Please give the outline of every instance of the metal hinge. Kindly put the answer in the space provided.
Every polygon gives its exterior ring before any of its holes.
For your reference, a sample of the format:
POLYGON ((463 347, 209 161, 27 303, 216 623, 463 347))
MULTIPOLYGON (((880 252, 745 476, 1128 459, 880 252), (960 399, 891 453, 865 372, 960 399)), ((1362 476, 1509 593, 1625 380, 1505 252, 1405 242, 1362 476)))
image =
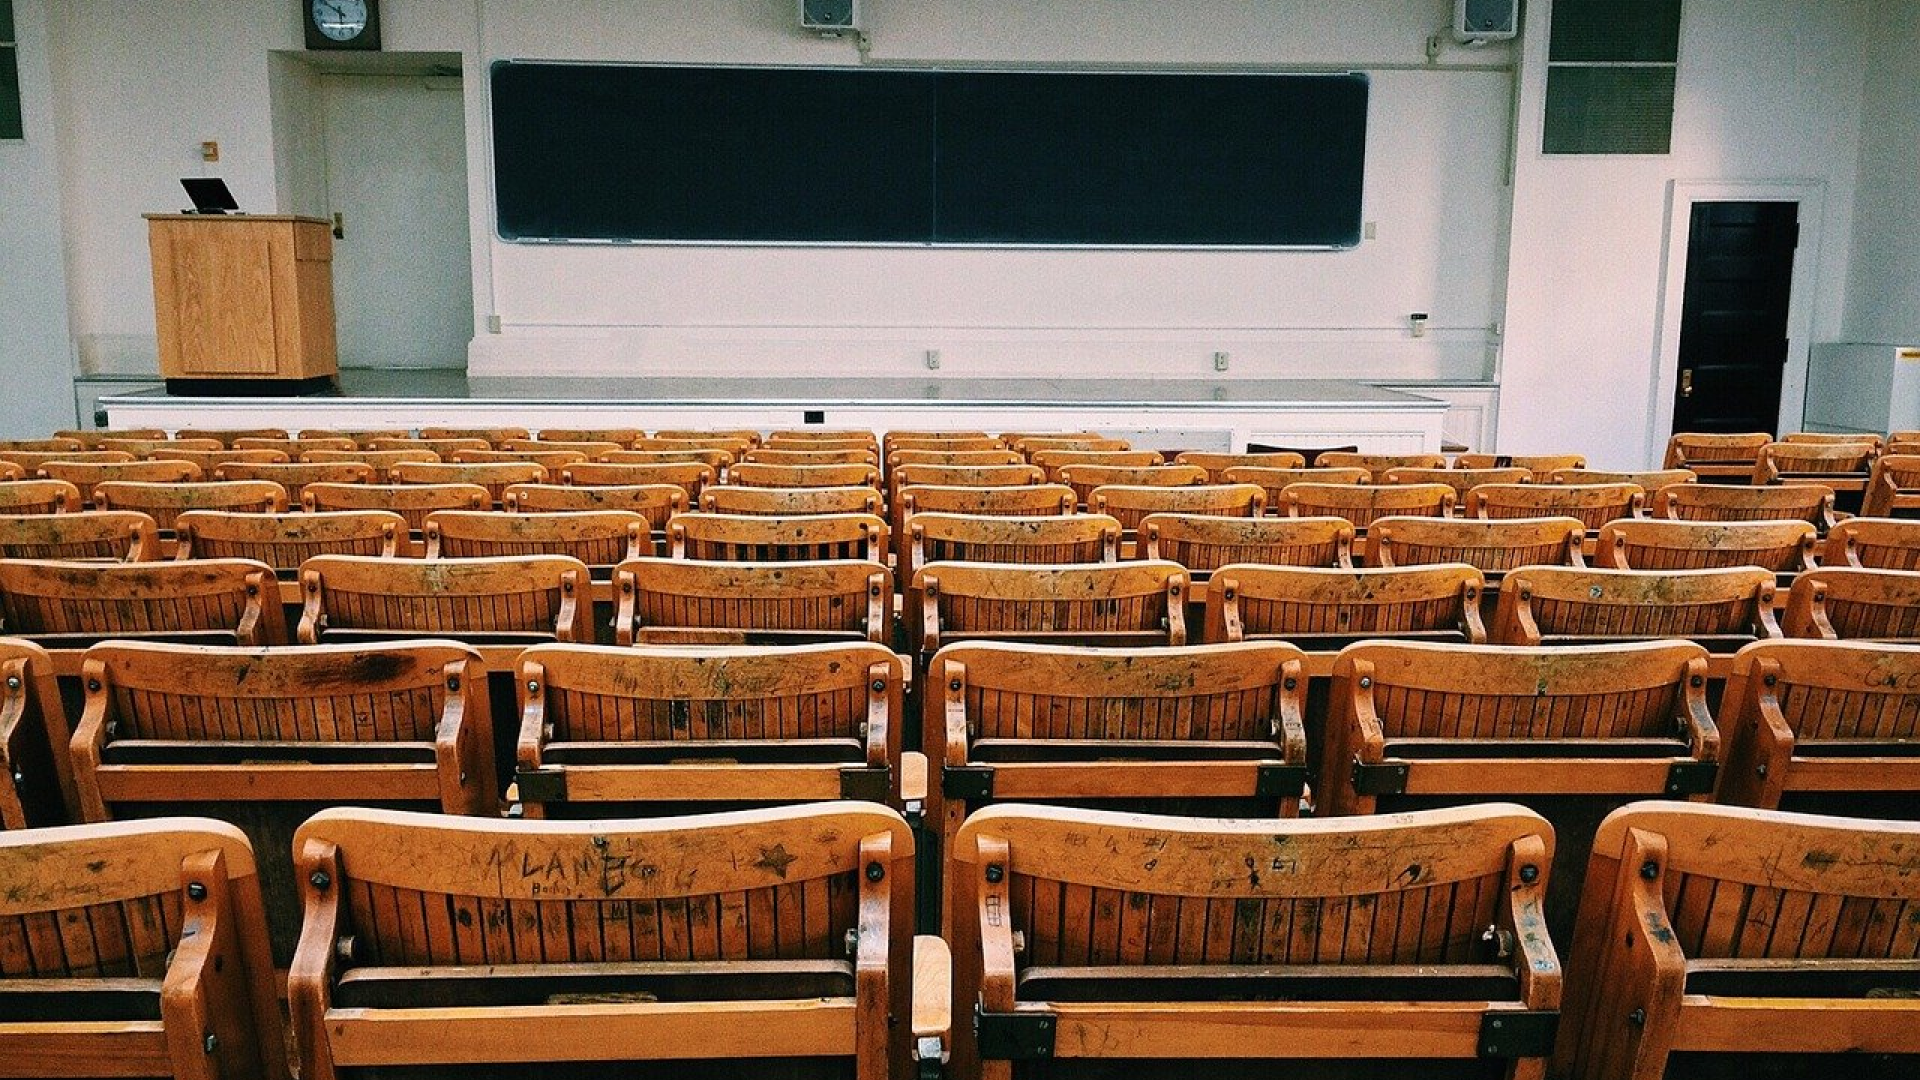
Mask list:
POLYGON ((530 771, 522 769, 517 771, 515 780, 520 800, 524 802, 564 802, 567 798, 567 784, 565 771, 560 769, 545 769, 530 771))
POLYGON ((1707 794, 1714 791, 1719 763, 1710 761, 1684 760, 1673 762, 1669 769, 1664 792, 1669 795, 1686 795, 1707 794))
POLYGON ((979 1057, 985 1061, 1049 1059, 1053 1057, 1056 1032, 1056 1019, 1052 1014, 1041 1012, 987 1013, 982 1006, 976 1005, 974 1027, 979 1057))
POLYGON ((1308 776, 1307 766, 1298 764, 1261 763, 1257 769, 1255 795, 1260 797, 1295 798, 1304 797, 1308 776))
POLYGON ((1356 760, 1353 764, 1351 774, 1351 784, 1356 794, 1370 796, 1401 794, 1405 792, 1410 772, 1410 765, 1406 763, 1367 763, 1356 760))
POLYGON ((891 800, 890 773, 886 766, 844 766, 840 769, 841 799, 887 803, 891 800))
POLYGON ((965 800, 984 800, 993 798, 994 770, 992 766, 983 765, 945 766, 942 771, 942 790, 948 797, 965 800))
POLYGON ((1507 1059, 1545 1057, 1553 1052, 1559 1017, 1558 1011, 1500 1011, 1483 1014, 1478 1038, 1478 1056, 1482 1058, 1502 1058, 1507 1059))

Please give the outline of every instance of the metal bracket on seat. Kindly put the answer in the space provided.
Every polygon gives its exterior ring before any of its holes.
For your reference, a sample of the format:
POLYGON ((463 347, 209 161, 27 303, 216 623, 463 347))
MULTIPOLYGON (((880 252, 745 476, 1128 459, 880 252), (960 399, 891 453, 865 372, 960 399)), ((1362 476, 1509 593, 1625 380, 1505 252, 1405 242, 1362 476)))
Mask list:
POLYGON ((941 780, 943 793, 950 798, 966 800, 985 800, 993 798, 994 784, 994 768, 989 765, 966 765, 962 766, 947 766, 942 769, 941 780))
POLYGON ((976 1005, 974 1027, 979 1056, 984 1060, 1028 1060, 1049 1059, 1053 1057, 1056 1033, 1056 1019, 1052 1014, 1040 1012, 987 1013, 982 1006, 976 1005))
POLYGON ((885 766, 843 766, 840 770, 841 799, 888 803, 891 799, 890 769, 885 766))
POLYGON ((1405 793, 1411 766, 1406 763, 1367 763, 1356 760, 1352 765, 1351 782, 1356 794, 1371 796, 1400 794, 1405 793))
POLYGON ((1556 1011, 1498 1011, 1483 1014, 1478 1041, 1478 1056, 1482 1058, 1521 1058, 1544 1057, 1552 1054, 1560 1014, 1556 1011))
POLYGON ((1304 796, 1308 778, 1307 766, 1300 764, 1261 763, 1257 769, 1255 795, 1260 797, 1297 798, 1304 796))
POLYGON ((1685 795, 1708 794, 1714 790, 1717 778, 1718 763, 1711 761, 1683 760, 1673 762, 1669 769, 1665 787, 1665 795, 1685 795))
POLYGON ((566 774, 562 769, 544 768, 534 771, 522 769, 516 772, 515 780, 520 800, 524 802, 565 802, 568 796, 566 774))

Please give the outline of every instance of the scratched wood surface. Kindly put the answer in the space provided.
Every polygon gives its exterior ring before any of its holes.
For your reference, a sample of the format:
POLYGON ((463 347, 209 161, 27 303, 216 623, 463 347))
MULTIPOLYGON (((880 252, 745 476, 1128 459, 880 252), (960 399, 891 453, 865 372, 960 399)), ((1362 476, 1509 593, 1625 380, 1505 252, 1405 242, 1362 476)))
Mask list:
POLYGON ((462 428, 458 427, 423 427, 419 429, 421 438, 429 440, 482 440, 491 445, 497 445, 511 439, 528 439, 531 433, 525 427, 503 427, 462 428))
MULTIPOLYGON (((537 438, 504 440, 499 446, 499 451, 514 452, 558 452, 577 453, 585 460, 601 460, 603 455, 624 449, 631 439, 566 438, 561 436, 580 433, 566 430, 551 438, 545 430, 537 438)), ((638 429, 612 429, 608 434, 621 435, 638 429)))
POLYGON ((540 513, 614 510, 638 513, 647 519, 651 531, 662 532, 668 520, 689 505, 686 490, 676 484, 578 485, 517 484, 507 487, 503 496, 504 509, 511 513, 540 513))
POLYGON ((1290 517, 1313 517, 1332 516, 1345 518, 1363 533, 1375 519, 1388 516, 1417 516, 1450 517, 1455 504, 1455 492, 1445 484, 1375 486, 1364 484, 1292 483, 1281 490, 1279 508, 1284 515, 1290 517))
POLYGON ((645 463, 586 462, 563 469, 560 480, 565 486, 619 486, 672 484, 685 491, 688 506, 697 505, 701 492, 716 480, 717 472, 713 467, 698 461, 645 463))
POLYGON ((305 601, 298 630, 302 644, 324 643, 330 634, 361 632, 384 634, 444 635, 487 640, 504 635, 527 640, 592 641, 593 631, 588 568, 578 560, 561 555, 536 555, 427 561, 323 554, 309 559, 301 568, 300 579, 305 601))
POLYGON ((92 491, 92 502, 98 510, 116 509, 137 511, 149 515, 161 531, 173 532, 179 515, 189 510, 225 510, 237 512, 268 513, 286 511, 288 504, 287 490, 276 482, 258 480, 228 480, 224 481, 167 483, 127 481, 109 481, 96 485, 92 491))
POLYGON ((1303 518, 1236 518, 1207 515, 1153 512, 1141 519, 1137 557, 1169 560, 1183 565, 1196 580, 1223 566, 1240 562, 1288 566, 1351 567, 1354 532, 1350 523, 1339 517, 1303 518))
POLYGON ((1377 454, 1338 450, 1331 450, 1318 455, 1316 463, 1319 467, 1340 468, 1359 468, 1367 470, 1370 476, 1382 476, 1388 471, 1398 468, 1444 468, 1449 465, 1445 455, 1424 453, 1398 454, 1377 454))
POLYGON ((1465 468, 1456 466, 1452 468, 1398 468, 1387 470, 1375 478, 1375 482, 1387 485, 1430 484, 1445 484, 1455 489, 1457 506, 1465 505, 1469 491, 1483 484, 1526 484, 1534 481, 1534 474, 1526 468, 1508 467, 1465 468))
POLYGON ((881 477, 878 467, 864 464, 820 465, 780 465, 743 462, 730 468, 727 475, 728 484, 751 487, 804 488, 811 487, 880 487, 881 477))
POLYGON ((175 440, 200 439, 213 439, 224 447, 234 448, 240 439, 255 438, 287 438, 291 434, 287 429, 276 427, 260 427, 256 428, 226 428, 222 429, 182 428, 175 432, 175 440))
POLYGON ((1539 482, 1559 484, 1634 484, 1650 494, 1669 484, 1692 483, 1699 481, 1698 475, 1690 470, 1684 469, 1636 470, 1625 471, 1586 469, 1558 469, 1539 482))
POLYGON ((396 485, 477 485, 488 491, 488 507, 497 506, 502 501, 506 487, 515 484, 543 482, 549 479, 548 470, 544 465, 532 462, 499 462, 462 463, 455 460, 435 463, 402 462, 392 467, 390 474, 396 485))
POLYGON ((285 464, 235 462, 217 466, 212 477, 217 480, 266 480, 278 483, 287 491, 289 500, 304 502, 306 489, 311 485, 355 485, 372 483, 375 473, 374 467, 362 461, 301 462, 285 464))
POLYGON ((879 489, 868 487, 779 488, 749 488, 734 486, 715 486, 703 491, 699 509, 711 513, 780 517, 819 514, 882 514, 885 502, 879 489))
POLYGON ((237 449, 259 449, 276 450, 286 454, 290 460, 301 460, 306 453, 317 451, 353 451, 360 449, 354 438, 343 436, 317 435, 303 433, 301 437, 246 436, 236 439, 232 445, 237 449))
POLYGON ((769 634, 792 640, 850 638, 886 643, 891 639, 892 597, 891 574, 878 561, 842 560, 754 564, 701 563, 694 560, 635 559, 617 566, 614 579, 617 598, 616 635, 619 644, 631 644, 638 636, 664 641, 663 634, 712 642, 715 634, 743 636, 769 634))
POLYGON ((109 437, 99 440, 98 447, 104 450, 116 450, 132 454, 137 458, 146 458, 154 455, 156 451, 171 449, 198 451, 216 451, 226 448, 220 440, 204 438, 168 439, 152 439, 109 437))
POLYGON ((1091 563, 1119 561, 1120 522, 1102 513, 1043 516, 998 516, 923 512, 909 517, 908 559, 902 564, 908 577, 930 562, 949 561, 1004 563, 1091 563))
POLYGON ((1588 530, 1595 530, 1610 520, 1639 516, 1645 495, 1638 485, 1626 483, 1604 484, 1489 484, 1468 491, 1464 507, 1464 516, 1487 519, 1569 516, 1579 519, 1588 530))
POLYGON ((655 433, 652 437, 633 440, 630 449, 648 450, 721 449, 737 456, 762 442, 758 431, 718 431, 705 433, 669 430, 655 433))
POLYGON ((1585 566, 1583 550, 1586 527, 1581 520, 1563 515, 1496 520, 1457 520, 1415 517, 1387 517, 1374 520, 1367 537, 1367 565, 1377 567, 1459 564, 1472 565, 1491 578, 1504 571, 1527 565, 1585 566))
POLYGON ((853 559, 884 563, 889 550, 887 522, 875 514, 834 514, 775 516, 688 513, 675 516, 667 525, 668 553, 672 558, 747 563, 853 559))
POLYGON ((1480 453, 1464 453, 1454 457, 1453 468, 1466 470, 1517 467, 1527 470, 1536 482, 1545 480, 1556 471, 1570 469, 1585 469, 1587 462, 1584 454, 1504 455, 1480 453))
POLYGON ((1920 640, 1920 572, 1842 567, 1814 569, 1795 577, 1781 624, 1787 636, 1804 638, 1920 640))
POLYGON ((1500 592, 1494 623, 1494 640, 1514 645, 1565 644, 1626 639, 1691 638, 1725 652, 1735 643, 1782 636, 1774 617, 1775 575, 1758 567, 1694 570, 1647 570, 1583 569, 1541 566, 1510 571, 1500 592))
POLYGON ((442 459, 434 451, 423 449, 393 450, 319 449, 301 453, 299 460, 304 463, 327 463, 358 462, 370 466, 373 470, 368 483, 393 484, 392 468, 405 463, 436 463, 442 459))
POLYGON ((1223 483, 1232 482, 1224 475, 1228 469, 1238 467, 1305 468, 1305 459, 1303 455, 1291 452, 1265 453, 1223 453, 1192 451, 1184 451, 1176 455, 1173 463, 1201 467, 1208 472, 1208 483, 1223 483))
POLYGON ((1133 448, 1127 440, 1088 432, 1023 433, 1007 432, 1000 435, 1002 442, 1031 459, 1034 454, 1049 451, 1102 452, 1130 452, 1133 448))
POLYGON ((318 511, 295 513, 240 513, 196 510, 182 513, 176 521, 176 557, 183 560, 234 558, 257 560, 279 571, 295 571, 306 559, 323 553, 395 557, 408 531, 405 517, 387 510, 318 511))
POLYGON ((963 440, 948 444, 922 445, 927 440, 907 440, 903 443, 890 443, 886 455, 886 466, 890 470, 913 465, 953 466, 999 466, 1024 464, 1025 460, 1018 452, 1000 447, 996 439, 987 438, 976 440, 963 440))
MULTIPOLYGON (((1029 457, 1030 463, 1044 471, 1046 482, 1054 483, 1065 482, 1060 471, 1070 466, 1079 466, 1103 468, 1153 468, 1165 465, 1164 456, 1159 451, 1148 450, 1045 449, 1033 452, 1029 457)), ((1198 468, 1194 466, 1180 466, 1184 468, 1198 468)))
POLYGON ((1642 519, 1623 519, 1603 525, 1596 543, 1595 564, 1606 568, 1647 570, 1720 568, 1755 565, 1788 576, 1814 568, 1819 539, 1813 524, 1803 521, 1772 521, 1707 522, 1642 519))
POLYGON ((1761 447, 1756 459, 1753 477, 1754 485, 1768 485, 1807 479, 1819 479, 1839 489, 1861 490, 1879 453, 1879 438, 1874 436, 1871 441, 1855 441, 1831 443, 1774 442, 1761 447))
POLYGON ((1266 501, 1265 489, 1253 484, 1206 484, 1191 486, 1134 485, 1122 483, 1098 485, 1088 493, 1088 511, 1110 515, 1118 520, 1130 540, 1137 532, 1143 519, 1154 513, 1175 513, 1237 518, 1257 518, 1263 515, 1266 501))
MULTIPOLYGON (((1900 513, 1910 516, 1920 508, 1920 453, 1909 452, 1903 453, 1890 453, 1877 458, 1872 467, 1867 489, 1862 501, 1862 514, 1868 516, 1890 517, 1900 513)), ((1894 444, 1900 449, 1913 444, 1894 444)))
POLYGON ((891 429, 882 436, 882 446, 889 458, 896 451, 931 450, 995 450, 1007 448, 1001 440, 987 432, 974 430, 891 429))
POLYGON ((552 554, 568 556, 591 566, 611 566, 628 559, 655 555, 651 524, 642 514, 620 510, 564 511, 543 513, 500 513, 482 510, 436 510, 428 515, 423 526, 426 559, 552 554))
POLYGON ((98 510, 59 514, 0 514, 0 557, 81 561, 134 562, 152 561, 160 556, 158 529, 152 516, 133 510, 98 510))
POLYGON ((491 492, 481 485, 460 483, 442 484, 396 484, 318 482, 307 485, 302 499, 303 507, 310 512, 333 510, 382 510, 398 514, 406 521, 410 531, 423 530, 428 516, 435 511, 452 509, 483 510, 491 506, 491 492))
POLYGON ((1920 520, 1864 517, 1844 519, 1829 530, 1821 559, 1822 565, 1894 570, 1920 570, 1920 520))
POLYGON ((1731 434, 1693 433, 1676 433, 1669 440, 1663 463, 1664 468, 1689 468, 1704 477, 1739 478, 1741 482, 1749 482, 1753 466, 1761 448, 1773 440, 1772 434, 1760 432, 1731 434))
POLYGON ((1268 465, 1243 465, 1230 467, 1222 472, 1221 478, 1224 482, 1257 484, 1265 490, 1267 495, 1267 511, 1271 514, 1286 514, 1285 503, 1281 496, 1286 487, 1295 483, 1316 483, 1340 485, 1360 485, 1370 482, 1371 472, 1360 468, 1284 467, 1268 465))
POLYGON ((12 452, 78 452, 84 449, 83 444, 77 439, 55 437, 40 439, 10 439, 0 440, 0 458, 12 452))
POLYGON ((459 450, 485 450, 493 447, 489 439, 462 437, 436 438, 381 436, 360 441, 360 445, 368 449, 382 450, 403 449, 424 449, 433 451, 443 460, 450 460, 453 453, 459 450))
POLYGON ((1206 471, 1196 466, 1178 465, 1144 465, 1140 466, 1080 463, 1075 462, 1049 470, 1049 481, 1065 484, 1075 492, 1077 504, 1093 511, 1092 492, 1103 486, 1159 487, 1185 487, 1201 485, 1207 481, 1206 471))
POLYGON ((163 444, 145 456, 153 459, 177 460, 191 462, 200 468, 204 477, 211 477, 218 466, 230 463, 284 463, 293 460, 282 450, 261 448, 249 449, 178 449, 163 444))
POLYGON ((70 482, 82 491, 90 493, 100 484, 111 481, 131 481, 165 483, 182 483, 202 479, 202 470, 192 462, 161 460, 114 462, 93 462, 56 460, 42 463, 37 471, 40 477, 70 482))
POLYGON ((974 638, 1013 640, 1051 640, 1066 644, 1178 645, 1186 642, 1184 606, 1188 581, 1184 569, 1171 562, 1142 560, 1115 564, 1007 566, 964 562, 928 563, 914 577, 911 590, 918 607, 911 630, 917 634, 922 658, 930 658, 943 644, 974 638))
POLYGON ((67 747, 72 733, 54 677, 53 664, 45 651, 33 643, 17 638, 0 638, 0 767, 0 831, 59 824, 77 817, 77 799, 67 747))
POLYGON ((545 448, 541 449, 458 450, 451 455, 451 462, 458 464, 535 464, 543 467, 547 481, 557 480, 563 467, 591 460, 591 455, 575 450, 545 448))
POLYGON ((746 451, 742 458, 742 462, 781 465, 835 465, 862 464, 876 466, 880 464, 878 450, 863 446, 837 449, 812 448, 806 449, 789 449, 761 447, 746 451))
POLYGON ((1265 638, 1297 641, 1310 648, 1337 648, 1363 637, 1422 636, 1430 640, 1483 642, 1488 638, 1478 612, 1485 579, 1480 570, 1464 564, 1390 568, 1344 569, 1233 564, 1214 570, 1206 598, 1205 640, 1210 643, 1265 638))
POLYGON ((1808 483, 1785 484, 1769 487, 1746 487, 1706 483, 1684 483, 1664 487, 1655 492, 1651 501, 1651 517, 1666 519, 1708 521, 1762 520, 1796 519, 1809 521, 1825 532, 1835 524, 1833 488, 1825 485, 1808 483))
POLYGON ((613 449, 593 456, 592 460, 609 464, 648 465, 675 464, 702 464, 713 470, 715 477, 720 477, 735 464, 738 455, 735 451, 723 448, 688 446, 676 449, 613 449))
POLYGON ((874 432, 868 429, 840 429, 809 427, 792 429, 777 429, 770 431, 764 441, 768 446, 780 443, 833 446, 843 444, 878 445, 878 440, 874 432))
POLYGON ((114 637, 206 636, 240 644, 284 644, 285 632, 272 570, 263 564, 238 559, 116 564, 0 559, 0 613, 7 633, 51 642, 114 637))
MULTIPOLYGON (((647 436, 643 429, 623 427, 609 428, 543 428, 537 432, 537 441, 560 443, 603 443, 626 446, 647 436)), ((523 440, 507 440, 508 448, 523 440)))

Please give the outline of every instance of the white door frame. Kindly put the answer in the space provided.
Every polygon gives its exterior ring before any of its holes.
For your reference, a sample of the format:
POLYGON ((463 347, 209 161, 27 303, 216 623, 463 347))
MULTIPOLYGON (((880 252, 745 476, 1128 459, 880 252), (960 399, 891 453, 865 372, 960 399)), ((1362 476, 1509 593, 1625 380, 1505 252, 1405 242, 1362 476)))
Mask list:
POLYGON ((1707 180, 1670 182, 1666 218, 1666 255, 1663 263, 1648 445, 1654 457, 1659 458, 1672 430, 1692 209, 1695 203, 1728 201, 1799 202, 1799 239, 1793 262, 1787 329, 1787 356, 1783 371, 1778 422, 1780 432, 1798 431, 1803 424, 1814 303, 1823 235, 1825 182, 1816 178, 1748 181, 1707 180))

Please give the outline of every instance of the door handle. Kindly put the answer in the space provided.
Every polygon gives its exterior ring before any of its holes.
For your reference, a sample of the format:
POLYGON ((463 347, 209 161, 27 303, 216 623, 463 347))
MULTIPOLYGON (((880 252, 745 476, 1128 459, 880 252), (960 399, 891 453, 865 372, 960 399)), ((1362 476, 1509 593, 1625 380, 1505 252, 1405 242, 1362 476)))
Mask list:
POLYGON ((344 215, 340 212, 334 212, 332 216, 333 225, 332 228, 334 239, 344 239, 345 234, 344 227, 344 215))
POLYGON ((1683 369, 1680 373, 1680 384, 1679 393, 1682 398, 1690 398, 1693 392, 1693 373, 1691 369, 1683 369))

